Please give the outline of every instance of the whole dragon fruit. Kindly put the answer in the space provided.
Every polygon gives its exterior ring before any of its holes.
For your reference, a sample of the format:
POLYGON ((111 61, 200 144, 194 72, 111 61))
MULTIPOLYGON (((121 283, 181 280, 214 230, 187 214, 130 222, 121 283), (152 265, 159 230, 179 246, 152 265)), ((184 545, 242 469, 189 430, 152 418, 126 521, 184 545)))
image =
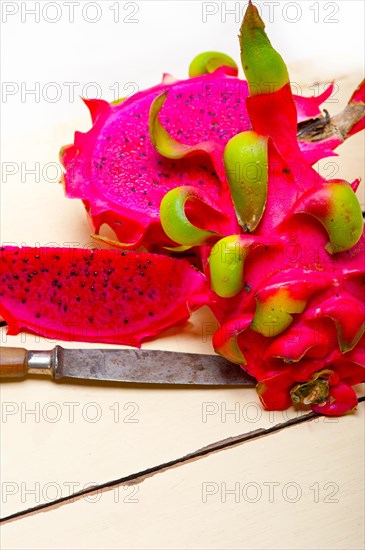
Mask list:
MULTIPOLYGON (((355 192, 359 182, 348 183, 340 180, 327 181, 311 168, 298 144, 296 108, 290 89, 288 72, 282 58, 271 46, 256 8, 249 4, 241 29, 242 61, 250 92, 246 105, 252 129, 235 135, 225 146, 223 157, 224 169, 240 229, 236 234, 225 236, 211 247, 206 245, 203 250, 204 265, 216 298, 210 305, 221 325, 213 338, 215 350, 234 362, 238 363, 259 381, 257 388, 262 404, 269 409, 284 409, 292 403, 310 405, 314 411, 330 415, 342 414, 356 405, 357 399, 351 386, 364 380, 364 246, 362 214, 355 192), (263 93, 266 83, 272 84, 270 93, 263 93)), ((168 218, 167 228, 175 226, 169 212, 178 203, 175 189, 163 201, 161 207, 162 222, 168 218)), ((187 245, 186 231, 178 217, 175 224, 182 236, 181 243, 187 245)), ((352 96, 357 103, 359 91, 352 96)), ((363 117, 357 125, 363 126, 363 117)))
MULTIPOLYGON (((116 232, 118 248, 146 248, 166 255, 118 251, 116 271, 107 282, 104 270, 113 268, 113 251, 100 251, 85 265, 88 255, 80 249, 69 267, 67 249, 57 251, 58 261, 53 265, 55 253, 44 249, 41 270, 36 250, 3 249, 0 272, 6 290, 0 293, 0 314, 9 321, 11 334, 24 328, 48 335, 49 320, 58 319, 58 335, 67 339, 71 333, 64 328, 75 315, 81 327, 89 327, 88 340, 110 342, 113 323, 118 327, 116 343, 136 345, 169 325, 185 320, 192 309, 208 303, 221 326, 212 339, 216 351, 240 365, 258 380, 257 388, 263 405, 269 409, 284 409, 292 403, 310 405, 314 411, 336 416, 354 408, 357 402, 352 386, 364 380, 364 313, 363 304, 364 258, 363 221, 355 193, 358 182, 326 181, 310 165, 330 154, 342 141, 364 127, 364 84, 354 93, 345 112, 343 127, 320 116, 320 104, 330 96, 332 86, 317 98, 292 97, 286 65, 269 42, 257 10, 250 2, 241 29, 242 63, 248 82, 237 78, 237 66, 228 56, 209 51, 192 60, 189 80, 177 81, 167 74, 161 84, 114 105, 98 100, 87 100, 94 126, 87 134, 75 133, 75 144, 62 148, 60 156, 65 167, 64 184, 67 197, 83 199, 95 234, 107 223, 116 232), (193 247, 203 274, 192 269, 186 261, 167 257, 193 247), (72 301, 76 292, 85 305, 78 308, 72 301), (27 276, 27 295, 20 284, 21 276, 27 276), (154 306, 147 298, 157 292, 154 306), (146 270, 147 260, 153 263, 145 279, 146 270), (98 329, 90 330, 90 316, 98 329), (126 290, 124 298, 119 295, 119 286, 126 290), (89 280, 94 293, 88 298, 89 280)), ((71 334, 74 340, 86 339, 81 329, 71 334)))

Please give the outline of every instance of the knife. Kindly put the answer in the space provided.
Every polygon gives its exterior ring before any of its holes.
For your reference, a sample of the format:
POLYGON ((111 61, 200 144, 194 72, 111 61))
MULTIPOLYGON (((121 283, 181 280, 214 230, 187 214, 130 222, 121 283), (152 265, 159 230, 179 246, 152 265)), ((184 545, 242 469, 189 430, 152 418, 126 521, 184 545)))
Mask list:
POLYGON ((129 349, 66 349, 56 345, 51 351, 35 351, 11 347, 0 347, 0 379, 24 379, 28 374, 43 376, 56 380, 67 378, 132 383, 198 385, 217 385, 254 386, 257 382, 247 374, 237 365, 217 355, 151 350, 129 349))

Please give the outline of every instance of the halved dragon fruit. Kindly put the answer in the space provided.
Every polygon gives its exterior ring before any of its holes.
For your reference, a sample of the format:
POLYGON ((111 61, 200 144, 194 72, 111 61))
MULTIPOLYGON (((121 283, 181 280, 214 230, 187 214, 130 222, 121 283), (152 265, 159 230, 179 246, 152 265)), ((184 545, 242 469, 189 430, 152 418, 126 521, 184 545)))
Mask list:
MULTIPOLYGON (((117 104, 111 104, 102 100, 85 100, 93 121, 93 128, 86 133, 76 132, 74 144, 61 149, 60 157, 65 168, 64 181, 66 196, 83 200, 94 233, 102 233, 103 224, 110 226, 116 234, 121 246, 127 248, 166 246, 173 247, 176 243, 167 235, 160 223, 160 205, 164 196, 173 189, 183 186, 189 186, 205 197, 205 205, 191 197, 185 204, 190 221, 206 219, 204 227, 207 231, 213 226, 223 234, 237 230, 231 198, 222 166, 222 156, 225 145, 234 135, 252 128, 252 122, 247 111, 248 83, 237 77, 238 70, 233 60, 216 52, 207 52, 196 57, 190 67, 190 79, 177 80, 165 74, 162 83, 117 104), (153 123, 161 123, 165 134, 160 136, 153 123), (154 148, 154 139, 161 140, 162 150, 154 148)), ((320 105, 327 100, 333 89, 332 84, 318 97, 293 96, 298 109, 292 111, 298 122, 320 116, 320 105)), ((330 154, 342 141, 338 137, 326 139, 324 144, 305 141, 300 142, 304 154, 312 163, 330 154)))

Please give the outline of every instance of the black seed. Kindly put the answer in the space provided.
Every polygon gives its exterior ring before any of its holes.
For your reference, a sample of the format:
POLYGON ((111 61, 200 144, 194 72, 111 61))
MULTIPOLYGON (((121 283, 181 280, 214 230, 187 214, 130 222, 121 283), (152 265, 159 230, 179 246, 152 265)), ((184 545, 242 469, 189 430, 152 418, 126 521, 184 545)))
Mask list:
POLYGON ((148 206, 152 206, 153 204, 150 200, 148 203, 148 206))
POLYGON ((124 323, 126 324, 130 321, 128 319, 124 319, 124 323))
POLYGON ((286 174, 290 174, 290 169, 286 168, 285 168, 281 171, 286 174))
POLYGON ((80 302, 81 300, 82 299, 78 296, 75 297, 77 298, 75 298, 77 302, 80 302))
POLYGON ((93 317, 89 317, 88 319, 90 323, 93 323, 93 317))
POLYGON ((34 316, 37 318, 40 318, 41 317, 40 313, 38 313, 34 316))
POLYGON ((146 274, 142 271, 141 270, 140 274, 142 277, 146 274))
POLYGON ((136 188, 134 187, 132 187, 131 190, 134 194, 136 192, 136 188))
POLYGON ((149 316, 153 316, 154 314, 154 313, 150 311, 149 314, 149 316))

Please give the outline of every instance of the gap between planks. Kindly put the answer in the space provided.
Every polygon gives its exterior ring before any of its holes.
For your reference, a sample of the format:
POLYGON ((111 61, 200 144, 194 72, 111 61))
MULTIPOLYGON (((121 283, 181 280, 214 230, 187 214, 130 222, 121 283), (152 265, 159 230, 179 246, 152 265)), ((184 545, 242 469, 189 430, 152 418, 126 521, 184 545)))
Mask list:
MULTIPOLYGON (((50 511, 66 504, 70 504, 81 499, 86 495, 91 495, 106 492, 114 488, 119 485, 124 486, 140 484, 147 479, 157 474, 161 474, 171 469, 185 465, 210 455, 245 443, 275 433, 302 423, 311 421, 322 416, 312 412, 299 418, 289 420, 266 429, 258 429, 245 434, 224 439, 187 454, 182 457, 146 469, 136 473, 90 487, 50 502, 40 504, 34 507, 19 511, 0 519, 0 523, 4 524, 45 511, 50 511)), ((365 396, 358 398, 359 404, 365 402, 365 396)))

